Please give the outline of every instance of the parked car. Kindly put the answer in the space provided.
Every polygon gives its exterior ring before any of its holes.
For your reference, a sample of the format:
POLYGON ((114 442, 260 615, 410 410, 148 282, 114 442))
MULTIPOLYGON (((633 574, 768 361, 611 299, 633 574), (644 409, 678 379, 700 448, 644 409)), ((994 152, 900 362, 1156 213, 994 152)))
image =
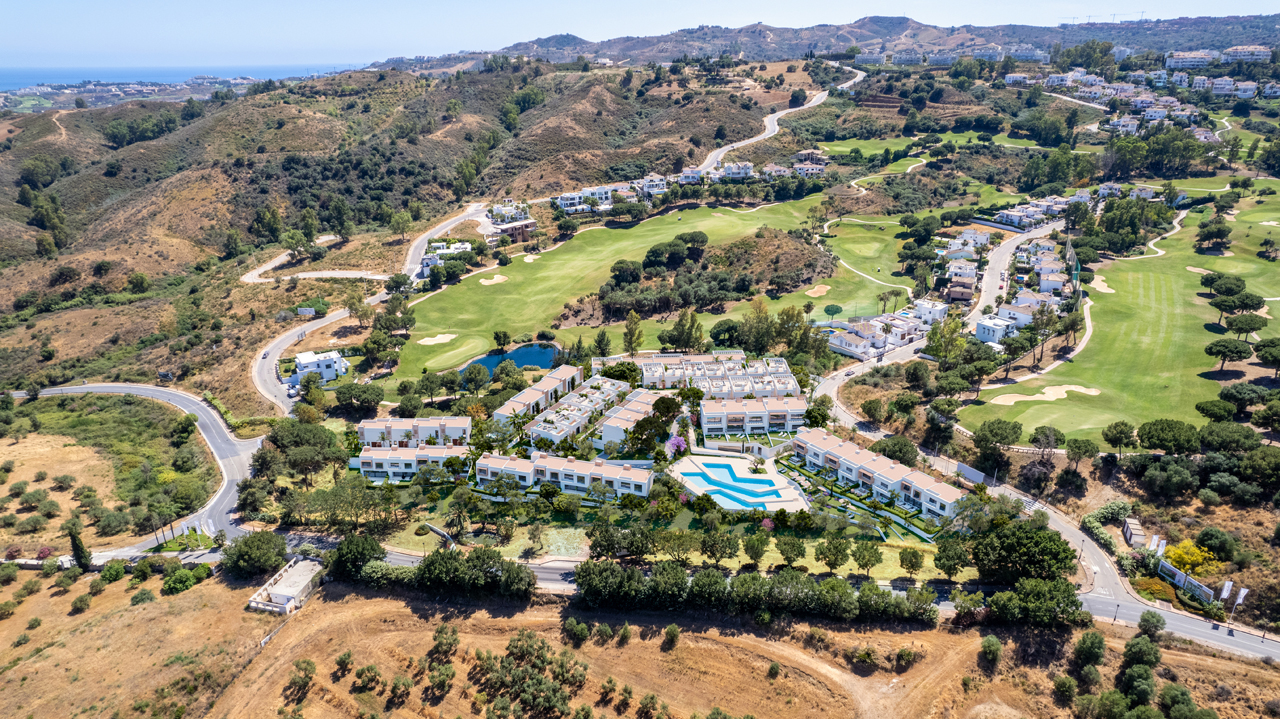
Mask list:
POLYGON ((269 353, 269 351, 264 351, 262 355, 262 359, 266 359, 268 357, 269 353))

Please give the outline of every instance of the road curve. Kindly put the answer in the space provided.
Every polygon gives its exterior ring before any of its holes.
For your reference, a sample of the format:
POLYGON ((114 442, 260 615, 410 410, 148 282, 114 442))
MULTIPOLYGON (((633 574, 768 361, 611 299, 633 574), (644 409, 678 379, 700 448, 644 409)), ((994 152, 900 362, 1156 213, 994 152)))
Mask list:
MULTIPOLYGON (((816 94, 803 105, 795 108, 790 108, 768 115, 764 118, 765 128, 764 132, 749 139, 729 144, 711 151, 697 169, 704 171, 714 169, 728 152, 763 140, 775 135, 780 131, 778 120, 789 114, 816 107, 826 100, 830 92, 824 90, 816 94)), ((846 89, 864 78, 867 74, 860 70, 853 70, 856 74, 855 78, 839 85, 839 89, 846 89)))

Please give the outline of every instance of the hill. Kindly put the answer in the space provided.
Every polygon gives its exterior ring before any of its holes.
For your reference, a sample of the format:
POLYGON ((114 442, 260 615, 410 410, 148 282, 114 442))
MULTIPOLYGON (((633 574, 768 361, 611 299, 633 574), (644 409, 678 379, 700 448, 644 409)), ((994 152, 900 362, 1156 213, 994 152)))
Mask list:
MULTIPOLYGON (((538 57, 555 62, 570 62, 577 58, 602 59, 633 66, 668 61, 684 56, 719 56, 724 54, 757 62, 799 57, 810 51, 818 53, 842 52, 852 45, 878 51, 914 49, 926 52, 971 48, 992 43, 1006 45, 1027 42, 1047 51, 1056 44, 1071 46, 1092 38, 1134 48, 1161 51, 1198 48, 1222 49, 1238 44, 1280 45, 1280 15, 1257 15, 1253 16, 1195 17, 1119 22, 1091 22, 1050 26, 1013 25, 944 27, 925 24, 906 17, 869 16, 848 24, 825 24, 802 28, 782 28, 759 23, 738 28, 706 25, 654 36, 628 36, 593 42, 571 35, 559 35, 510 45, 492 52, 518 56, 538 57)), ((489 53, 482 52, 431 58, 420 68, 437 71, 460 66, 477 67, 489 53)), ((392 63, 378 63, 379 67, 390 67, 392 63)))

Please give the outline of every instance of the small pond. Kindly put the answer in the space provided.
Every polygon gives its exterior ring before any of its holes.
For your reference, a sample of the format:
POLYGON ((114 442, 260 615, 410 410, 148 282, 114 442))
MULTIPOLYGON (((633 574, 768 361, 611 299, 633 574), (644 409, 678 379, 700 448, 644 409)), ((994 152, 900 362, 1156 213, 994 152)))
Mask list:
POLYGON ((508 359, 512 360, 518 367, 533 366, 543 369, 550 369, 557 350, 555 345, 547 343, 532 343, 518 347, 503 354, 495 353, 486 355, 468 364, 479 364, 485 367, 492 373, 499 364, 508 359))

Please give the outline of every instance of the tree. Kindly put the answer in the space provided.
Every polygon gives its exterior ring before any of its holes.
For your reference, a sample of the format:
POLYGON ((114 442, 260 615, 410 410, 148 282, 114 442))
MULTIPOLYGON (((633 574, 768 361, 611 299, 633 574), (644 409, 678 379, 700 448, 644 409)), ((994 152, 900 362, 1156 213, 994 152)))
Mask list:
POLYGON ((1078 640, 1073 650, 1074 659, 1080 664, 1090 666, 1102 664, 1105 656, 1105 638, 1097 631, 1086 631, 1078 640))
POLYGON ((884 419, 884 408, 882 400, 877 398, 864 401, 860 406, 861 412, 874 424, 878 424, 884 419))
POLYGON ((1226 318, 1225 326, 1228 331, 1237 335, 1237 339, 1241 339, 1244 335, 1256 333, 1268 326, 1268 319, 1257 314, 1251 313, 1245 313, 1226 318))
POLYGON ((512 342, 510 333, 504 330, 498 330, 493 333, 494 341, 498 348, 505 353, 505 348, 512 342))
MULTIPOLYGON (((1120 689, 1134 706, 1140 707, 1149 703, 1156 693, 1156 683, 1152 667, 1144 664, 1138 664, 1126 669, 1117 684, 1120 689)), ((1128 714, 1125 719, 1132 715, 1128 714)))
POLYGON ((844 309, 839 305, 833 304, 829 304, 824 307, 823 311, 828 317, 833 319, 842 313, 844 309))
MULTIPOLYGON (((394 274, 385 282, 384 286, 387 292, 393 294, 402 294, 412 286, 411 278, 407 274, 401 273, 394 274)), ((363 299, 360 303, 363 304, 363 299)))
POLYGON ((1117 421, 1109 425, 1102 430, 1102 438, 1107 444, 1116 449, 1122 458, 1124 447, 1135 448, 1139 446, 1135 434, 1135 429, 1133 425, 1124 421, 1117 421))
POLYGON ((606 329, 601 329, 597 334, 592 345, 594 355, 598 357, 607 357, 611 355, 611 339, 606 329))
POLYGON ((857 565, 864 575, 869 576, 869 571, 883 561, 883 555, 879 547, 876 543, 869 541, 857 541, 854 546, 851 553, 852 561, 857 565))
POLYGON ((403 241, 412 223, 412 218, 410 213, 402 211, 392 215, 389 226, 392 233, 400 235, 403 241))
POLYGON ((1139 629, 1141 633, 1149 637, 1155 638, 1166 627, 1166 622, 1163 616, 1158 612, 1151 610, 1146 610, 1141 614, 1139 622, 1139 629))
POLYGON ((644 337, 644 332, 641 326, 641 317, 633 310, 627 315, 623 337, 624 350, 630 357, 635 357, 643 343, 644 337))
POLYGON ((385 558, 386 552, 375 538, 369 536, 349 534, 342 539, 335 550, 331 566, 331 570, 336 577, 349 580, 354 580, 359 577, 361 571, 368 562, 385 558))
POLYGON ((480 389, 489 384, 491 376, 489 371, 484 365, 477 363, 472 363, 465 368, 461 378, 464 385, 473 395, 478 393, 480 389))
POLYGON ((870 450, 881 454, 908 467, 914 467, 918 461, 919 453, 915 444, 908 438, 902 435, 895 435, 877 441, 871 445, 870 450))
POLYGON ((286 545, 284 537, 269 531, 263 530, 236 537, 222 551, 222 566, 235 577, 247 578, 276 571, 284 566, 285 560, 286 545))
POLYGON ((138 272, 134 272, 129 277, 127 286, 130 293, 137 294, 141 294, 147 292, 150 287, 150 280, 144 273, 138 272))
POLYGON ((1169 419, 1158 419, 1142 424, 1137 431, 1138 438, 1142 448, 1150 450, 1160 450, 1173 454, 1189 454, 1200 450, 1199 432, 1194 426, 1182 421, 1169 419))
POLYGON ((938 542, 933 565, 946 576, 949 581, 953 580, 954 576, 969 565, 969 555, 963 544, 957 537, 947 537, 938 542))
POLYGON ((771 540, 770 535, 766 532, 761 531, 751 535, 742 540, 742 545, 744 553, 750 558, 753 563, 758 565, 767 551, 771 540))
POLYGON ((827 565, 830 571, 834 573, 838 568, 848 562, 850 554, 851 544, 849 540, 843 537, 835 536, 818 543, 815 548, 815 559, 827 565))
POLYGON ((718 566, 722 560, 736 556, 739 550, 739 541, 738 536, 724 532, 715 531, 705 533, 702 538, 700 551, 718 566))
POLYGON ((913 580, 923 567, 924 561, 924 556, 922 552, 910 547, 899 550, 899 561, 902 568, 913 580))
POLYGON ((1066 454, 1068 461, 1072 462, 1073 469, 1077 469, 1080 461, 1085 459, 1089 459, 1099 454, 1099 448, 1097 444, 1090 440, 1078 439, 1068 439, 1066 442, 1066 454))
POLYGON ((88 571, 91 563, 91 554, 85 545, 78 531, 70 531, 68 534, 72 550, 72 556, 77 566, 83 571, 88 571))
POLYGON ((796 562, 805 559, 807 551, 805 544, 801 539, 791 536, 783 536, 776 539, 776 546, 784 561, 788 565, 792 565, 796 562))
POLYGON ((997 665, 1001 658, 1003 646, 999 639, 993 635, 989 635, 983 638, 980 647, 980 652, 983 658, 993 665, 997 665))
POLYGON ((1036 527, 1028 522, 1012 522, 977 537, 972 548, 973 563, 984 580, 999 584, 1012 585, 1022 578, 1030 578, 1050 580, 1064 576, 1074 569, 1077 553, 1057 532, 1036 527))

